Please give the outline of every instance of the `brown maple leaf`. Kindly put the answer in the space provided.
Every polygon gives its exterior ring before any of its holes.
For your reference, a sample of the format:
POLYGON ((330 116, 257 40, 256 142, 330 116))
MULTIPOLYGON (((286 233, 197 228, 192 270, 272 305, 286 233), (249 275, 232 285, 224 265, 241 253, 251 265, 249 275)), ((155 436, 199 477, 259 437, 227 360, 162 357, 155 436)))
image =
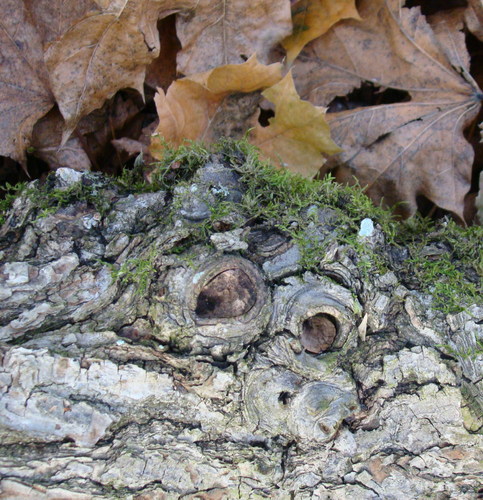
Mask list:
POLYGON ((54 104, 54 100, 49 88, 49 81, 43 60, 42 41, 37 31, 31 14, 19 0, 5 0, 2 4, 2 20, 0 20, 0 50, 2 63, 0 67, 0 153, 24 164, 25 160, 25 149, 29 147, 33 127, 37 121, 51 109, 54 104))
POLYGON ((45 58, 50 75, 52 89, 66 123, 63 139, 64 143, 75 128, 81 118, 100 106, 120 89, 131 88, 138 90, 140 94, 144 95, 143 87, 146 67, 159 53, 159 37, 156 29, 157 19, 193 5, 195 0, 127 0, 120 2, 116 0, 109 3, 97 1, 105 9, 89 15, 72 24, 60 37, 50 44, 45 53, 45 58))
POLYGON ((337 160, 327 164, 328 168, 338 164, 337 176, 341 180, 349 180, 356 176, 376 202, 382 199, 388 204, 400 203, 399 212, 406 216, 413 214, 417 207, 417 198, 422 196, 463 219, 464 198, 470 186, 473 151, 463 134, 465 127, 476 117, 482 98, 481 92, 469 74, 468 57, 463 41, 463 34, 456 30, 441 26, 434 30, 417 8, 403 8, 401 0, 363 0, 357 5, 363 21, 346 21, 337 25, 327 33, 307 46, 295 63, 294 77, 302 96, 317 104, 327 105, 337 96, 344 96, 363 82, 370 82, 383 90, 389 88, 407 92, 410 101, 377 106, 364 107, 327 115, 333 138, 344 150, 337 160))
POLYGON ((195 9, 178 15, 177 22, 177 34, 182 46, 182 50, 178 55, 178 71, 186 75, 202 72, 218 66, 241 63, 250 55, 256 53, 259 60, 263 63, 267 63, 269 50, 276 44, 291 33, 292 26, 289 0, 260 0, 248 2, 244 0, 198 0, 195 9))

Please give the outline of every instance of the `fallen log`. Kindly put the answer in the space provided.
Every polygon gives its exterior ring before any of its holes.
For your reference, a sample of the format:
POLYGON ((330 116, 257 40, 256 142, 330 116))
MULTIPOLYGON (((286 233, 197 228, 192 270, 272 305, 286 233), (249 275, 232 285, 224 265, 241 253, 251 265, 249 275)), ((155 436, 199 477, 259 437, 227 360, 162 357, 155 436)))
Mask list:
POLYGON ((42 186, 37 181, 22 192, 7 214, 0 235, 0 455, 0 498, 110 498, 155 499, 288 498, 307 499, 444 498, 475 499, 481 489, 483 381, 482 376, 483 307, 477 291, 479 277, 468 259, 452 265, 467 295, 446 296, 438 277, 422 274, 428 263, 455 257, 442 232, 420 244, 422 262, 416 263, 411 248, 395 242, 382 211, 367 207, 359 194, 326 181, 315 185, 269 170, 239 143, 228 143, 214 155, 202 152, 196 166, 188 161, 168 164, 151 185, 119 182, 97 174, 58 169, 42 186))

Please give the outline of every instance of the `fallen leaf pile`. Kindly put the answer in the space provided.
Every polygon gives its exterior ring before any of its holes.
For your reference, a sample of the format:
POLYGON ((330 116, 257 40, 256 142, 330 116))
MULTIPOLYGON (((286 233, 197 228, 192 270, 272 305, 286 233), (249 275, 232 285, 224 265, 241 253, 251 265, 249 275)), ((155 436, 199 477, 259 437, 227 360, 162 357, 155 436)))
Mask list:
POLYGON ((444 10, 429 9, 424 2, 395 0, 358 0, 332 0, 67 0, 4 0, 0 32, 0 115, 0 182, 20 177, 18 165, 31 175, 65 165, 80 170, 95 169, 117 174, 142 151, 146 161, 162 158, 166 144, 177 146, 188 139, 212 142, 224 135, 239 138, 250 130, 250 141, 278 166, 309 177, 331 171, 339 181, 361 183, 375 202, 397 207, 398 213, 410 217, 425 201, 470 223, 470 188, 475 193, 480 166, 474 160, 482 93, 483 72, 478 70, 483 38, 483 8, 479 0, 445 2, 444 10))

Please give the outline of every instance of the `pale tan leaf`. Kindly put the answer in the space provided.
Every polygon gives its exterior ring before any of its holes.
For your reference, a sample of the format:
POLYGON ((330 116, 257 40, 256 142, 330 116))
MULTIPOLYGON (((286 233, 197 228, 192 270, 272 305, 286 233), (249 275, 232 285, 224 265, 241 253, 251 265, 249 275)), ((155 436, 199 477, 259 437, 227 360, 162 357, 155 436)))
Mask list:
POLYGON ((54 101, 48 86, 48 79, 43 60, 42 43, 30 14, 19 0, 4 0, 2 4, 2 20, 0 20, 0 58, 2 63, 0 67, 0 154, 25 163, 25 150, 29 146, 33 127, 36 122, 52 108, 54 101))
POLYGON ((314 176, 325 162, 324 155, 330 155, 338 153, 340 149, 331 138, 329 127, 325 118, 325 108, 317 107, 306 101, 302 101, 296 92, 291 73, 288 73, 281 81, 263 92, 264 96, 275 104, 275 116, 269 120, 269 126, 263 127, 258 124, 255 128, 251 142, 259 147, 264 156, 272 160, 276 166, 283 167, 309 178, 314 176))
POLYGON ((143 96, 143 86, 146 66, 159 54, 159 40, 155 34, 157 20, 159 16, 166 15, 192 4, 191 0, 181 2, 174 0, 125 0, 122 7, 116 2, 111 12, 112 5, 105 11, 85 17, 72 25, 61 38, 51 44, 46 52, 45 57, 50 73, 53 91, 66 124, 64 135, 64 142, 74 129, 81 118, 100 106, 119 89, 126 88, 137 89, 143 96))
POLYGON ((180 14, 177 18, 177 33, 182 45, 182 50, 178 55, 178 71, 186 75, 201 72, 215 67, 233 63, 238 64, 251 54, 256 53, 260 62, 267 63, 269 50, 280 41, 291 33, 292 26, 289 0, 260 0, 253 2, 248 2, 244 0, 199 0, 194 11, 180 14))
POLYGON ((242 92, 246 93, 271 86, 277 81, 281 79, 281 65, 277 63, 267 66, 259 62, 257 56, 253 55, 244 64, 231 64, 215 68, 213 70, 198 74, 192 75, 188 78, 204 86, 206 89, 215 94, 223 94, 235 92, 242 92))
POLYGON ((418 197, 424 196, 438 206, 463 218, 464 198, 470 186, 473 151, 463 136, 463 130, 477 115, 481 100, 481 92, 466 72, 468 59, 459 31, 434 32, 418 8, 402 8, 400 0, 363 0, 357 5, 364 22, 346 21, 335 26, 327 33, 307 46, 294 65, 294 74, 302 96, 317 104, 326 105, 336 96, 343 96, 365 81, 384 88, 391 88, 408 92, 410 101, 328 114, 333 139, 344 149, 337 162, 332 161, 325 166, 329 168, 339 165, 338 175, 341 180, 348 180, 356 176, 362 184, 368 186, 368 192, 376 202, 383 198, 387 204, 402 203, 398 210, 407 217, 416 211, 418 197))
POLYGON ((153 136, 150 150, 154 158, 162 159, 164 147, 163 140, 173 146, 178 146, 185 140, 195 140, 201 138, 209 126, 211 116, 215 114, 220 102, 224 98, 213 94, 198 83, 186 78, 174 82, 169 88, 166 94, 160 88, 154 99, 159 119, 159 124, 153 136))
POLYGON ((360 19, 355 4, 355 0, 298 0, 292 6, 293 33, 282 41, 282 45, 286 49, 288 62, 293 62, 305 45, 328 31, 333 25, 343 19, 353 18, 354 19, 360 19))
POLYGON ((159 124, 151 145, 151 152, 154 157, 161 158, 164 150, 161 138, 175 147, 185 140, 201 140, 209 142, 216 138, 216 134, 213 130, 213 124, 215 117, 220 111, 224 100, 232 93, 249 93, 272 85, 281 79, 281 65, 277 63, 266 66, 259 63, 254 55, 245 63, 238 65, 226 65, 207 72, 195 75, 175 81, 169 88, 166 94, 160 89, 155 98, 159 119, 159 124))

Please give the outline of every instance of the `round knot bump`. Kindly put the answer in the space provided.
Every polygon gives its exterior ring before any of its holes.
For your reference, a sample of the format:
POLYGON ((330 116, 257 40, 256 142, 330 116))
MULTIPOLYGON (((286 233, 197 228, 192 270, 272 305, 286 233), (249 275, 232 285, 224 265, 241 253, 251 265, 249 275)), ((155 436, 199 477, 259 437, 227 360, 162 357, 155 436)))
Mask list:
POLYGON ((257 298, 256 287, 248 275, 241 269, 236 268, 226 270, 221 272, 211 279, 201 290, 198 296, 196 306, 195 313, 198 317, 206 319, 213 318, 235 318, 249 312, 255 304, 257 298))

